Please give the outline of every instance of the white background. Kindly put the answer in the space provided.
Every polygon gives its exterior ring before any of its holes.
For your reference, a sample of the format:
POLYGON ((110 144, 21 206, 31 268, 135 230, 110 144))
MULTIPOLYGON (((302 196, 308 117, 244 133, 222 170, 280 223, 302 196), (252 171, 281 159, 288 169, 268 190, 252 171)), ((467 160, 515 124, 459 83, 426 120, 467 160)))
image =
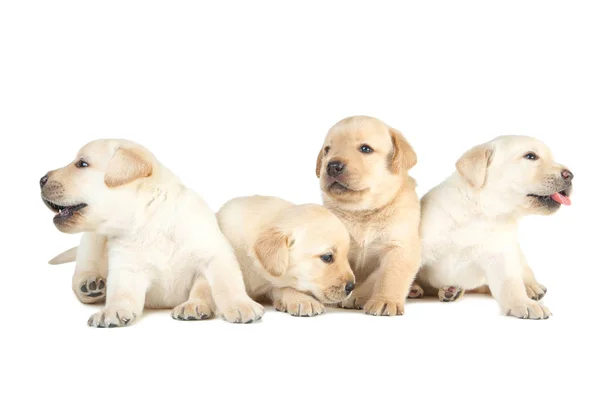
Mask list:
POLYGON ((2 398, 54 397, 91 399, 112 397, 217 398, 223 397, 336 398, 542 398, 548 395, 588 395, 597 376, 598 343, 590 324, 597 319, 598 264, 598 136, 600 129, 600 14, 592 2, 347 2, 220 2, 220 6, 201 5, 196 2, 117 2, 5 1, 0 6, 0 115, 2 190, 2 274, 0 283, 2 398), (85 321, 98 307, 79 304, 71 290, 72 265, 48 266, 47 259, 77 243, 79 237, 61 234, 52 225, 52 213, 40 202, 38 180, 45 172, 70 162, 80 146, 97 137, 123 137, 142 143, 203 196, 215 211, 231 197, 254 194, 276 195, 295 202, 321 202, 314 165, 326 130, 341 118, 358 113, 376 116, 403 132, 418 152, 419 162, 412 172, 421 195, 452 172, 456 159, 468 148, 502 134, 526 134, 542 139, 575 174, 573 204, 551 217, 529 217, 521 226, 522 246, 540 281, 549 288, 545 302, 555 315, 547 321, 524 321, 502 316, 492 298, 471 295, 451 305, 432 301, 408 302, 405 316, 390 318, 331 310, 319 317, 299 319, 269 310, 260 324, 238 326, 219 320, 189 323, 172 321, 167 311, 149 312, 131 328, 104 330, 88 328, 85 321))

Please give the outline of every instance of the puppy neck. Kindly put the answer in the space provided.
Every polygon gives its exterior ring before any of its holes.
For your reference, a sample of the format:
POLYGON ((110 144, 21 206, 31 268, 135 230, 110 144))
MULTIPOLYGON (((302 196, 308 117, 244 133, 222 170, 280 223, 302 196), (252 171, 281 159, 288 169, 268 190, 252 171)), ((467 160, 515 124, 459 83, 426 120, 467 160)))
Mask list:
POLYGON ((523 215, 519 211, 518 205, 513 198, 504 193, 499 193, 495 191, 491 191, 484 186, 483 188, 475 188, 466 181, 465 179, 455 172, 447 181, 446 188, 452 188, 452 190, 445 190, 442 196, 446 197, 446 202, 453 204, 447 210, 454 210, 456 214, 455 217, 464 216, 468 216, 483 219, 491 220, 495 223, 502 221, 509 223, 516 223, 523 215))

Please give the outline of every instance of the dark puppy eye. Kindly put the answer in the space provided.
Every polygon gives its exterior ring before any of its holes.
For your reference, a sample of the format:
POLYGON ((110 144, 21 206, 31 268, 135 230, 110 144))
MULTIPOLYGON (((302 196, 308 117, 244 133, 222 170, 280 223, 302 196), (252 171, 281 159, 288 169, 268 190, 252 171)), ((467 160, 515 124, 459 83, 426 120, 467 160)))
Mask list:
POLYGON ((327 155, 330 150, 330 146, 326 146, 324 149, 324 154, 327 155))
POLYGON ((531 160, 535 160, 539 159, 539 156, 536 154, 532 152, 530 152, 524 155, 525 160, 526 159, 531 160))
POLYGON ((373 150, 370 146, 366 145, 362 145, 359 150, 361 152, 366 154, 374 152, 373 151, 373 150))
POLYGON ((332 254, 323 254, 325 255, 321 255, 320 257, 322 261, 329 264, 333 262, 334 260, 334 258, 332 254))
POLYGON ((74 165, 78 168, 85 168, 89 166, 89 164, 82 159, 81 159, 74 165))

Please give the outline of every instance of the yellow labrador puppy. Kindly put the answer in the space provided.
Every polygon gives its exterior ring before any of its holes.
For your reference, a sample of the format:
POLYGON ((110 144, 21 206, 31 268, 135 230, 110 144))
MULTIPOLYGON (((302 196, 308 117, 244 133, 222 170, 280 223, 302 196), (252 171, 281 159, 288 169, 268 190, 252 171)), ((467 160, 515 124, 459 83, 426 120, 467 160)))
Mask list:
POLYGON ((78 250, 71 250, 52 261, 57 262, 69 261, 76 254, 76 267, 72 285, 79 299, 85 303, 98 302, 106 298, 106 308, 90 317, 88 324, 95 327, 116 327, 128 325, 141 315, 143 308, 170 308, 181 305, 174 317, 184 319, 202 319, 212 315, 214 306, 205 301, 207 291, 211 291, 216 308, 228 322, 250 322, 259 319, 264 313, 263 307, 250 299, 245 290, 239 265, 232 249, 219 229, 216 217, 199 195, 187 188, 147 150, 139 145, 125 140, 97 140, 86 145, 78 153, 74 161, 62 168, 50 172, 40 180, 43 202, 55 213, 54 224, 60 231, 68 233, 85 232, 78 250))
POLYGON ((309 204, 297 205, 275 197, 254 196, 233 199, 225 204, 218 213, 218 220, 222 231, 233 246, 241 266, 247 291, 253 299, 269 298, 277 310, 296 316, 313 316, 323 313, 325 309, 322 303, 328 304, 342 302, 354 290, 355 282, 354 276, 348 262, 349 236, 344 226, 336 216, 321 206, 309 204))
POLYGON ((416 154, 401 133, 373 117, 355 116, 340 121, 329 130, 317 159, 316 174, 319 178, 325 206, 343 221, 351 235, 350 264, 356 276, 357 286, 352 295, 342 303, 342 307, 364 309, 366 313, 374 315, 402 315, 407 294, 420 264, 419 213, 419 203, 415 188, 415 181, 407 173, 417 163, 416 154))
POLYGON ((475 289, 479 292, 486 292, 482 285, 487 285, 505 313, 520 318, 545 319, 552 314, 546 307, 536 301, 542 298, 546 292, 546 288, 538 283, 520 248, 517 238, 517 224, 521 217, 531 214, 551 214, 557 211, 561 205, 570 205, 573 174, 564 166, 554 162, 550 150, 541 142, 533 138, 522 136, 503 136, 468 150, 456 163, 456 172, 446 180, 423 197, 421 229, 423 251, 422 256, 422 267, 418 276, 418 281, 428 294, 437 294, 442 301, 452 301, 460 297, 466 290, 475 289))

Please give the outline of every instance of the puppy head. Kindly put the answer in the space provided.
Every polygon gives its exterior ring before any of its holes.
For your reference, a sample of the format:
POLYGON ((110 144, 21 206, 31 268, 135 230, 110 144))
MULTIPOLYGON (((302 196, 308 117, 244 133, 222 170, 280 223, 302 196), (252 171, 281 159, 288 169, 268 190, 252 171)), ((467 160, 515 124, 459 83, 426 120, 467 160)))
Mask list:
POLYGON ((302 205, 292 207, 279 216, 279 218, 263 230, 254 245, 255 254, 267 272, 273 277, 279 279, 282 284, 310 294, 323 303, 336 303, 342 301, 350 294, 354 287, 355 278, 348 262, 349 235, 345 227, 337 217, 323 207, 315 205, 302 205))
POLYGON ((153 167, 153 159, 149 152, 137 144, 122 140, 96 140, 85 145, 78 153, 74 160, 64 167, 49 172, 40 180, 42 200, 55 214, 53 222, 60 231, 70 233, 95 230, 98 224, 108 220, 130 200, 127 196, 131 194, 132 188, 140 180, 152 175, 153 167))
POLYGON ((483 207, 503 213, 528 214, 550 214, 559 209, 561 205, 571 205, 569 196, 572 192, 572 184, 573 174, 564 166, 553 161, 551 152, 545 144, 531 137, 519 136, 501 136, 487 143, 475 147, 465 153, 456 163, 457 171, 470 187, 480 192, 483 207))
POLYGON ((320 180, 321 189, 325 200, 333 201, 345 208, 356 209, 374 208, 386 202, 395 195, 407 177, 409 169, 415 165, 417 160, 415 152, 400 132, 388 126, 375 118, 363 116, 353 116, 340 121, 329 130, 317 159, 316 173, 320 180))

